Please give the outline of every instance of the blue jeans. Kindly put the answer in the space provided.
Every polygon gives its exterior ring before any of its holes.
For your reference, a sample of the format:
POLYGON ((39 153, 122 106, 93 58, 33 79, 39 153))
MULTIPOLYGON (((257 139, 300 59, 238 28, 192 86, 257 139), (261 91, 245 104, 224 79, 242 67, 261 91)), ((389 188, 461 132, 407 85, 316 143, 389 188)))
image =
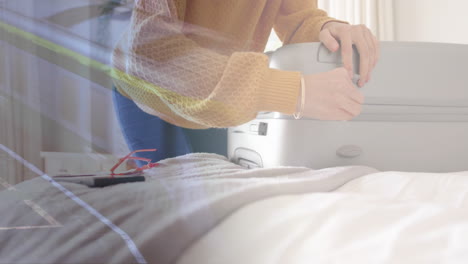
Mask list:
MULTIPOLYGON (((127 144, 131 151, 142 149, 156 148, 157 152, 146 152, 136 153, 135 156, 148 158, 155 162, 160 160, 190 153, 192 152, 192 148, 183 128, 170 124, 155 116, 148 114, 143 111, 130 99, 122 95, 114 88, 113 95, 114 106, 120 125, 122 131, 127 144)), ((145 162, 138 161, 139 166, 145 165, 145 162)))

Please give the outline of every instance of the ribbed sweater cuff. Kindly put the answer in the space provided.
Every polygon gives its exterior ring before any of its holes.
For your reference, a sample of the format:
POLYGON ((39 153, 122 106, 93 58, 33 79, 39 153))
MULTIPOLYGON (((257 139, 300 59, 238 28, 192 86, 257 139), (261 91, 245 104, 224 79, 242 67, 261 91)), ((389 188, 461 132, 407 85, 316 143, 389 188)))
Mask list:
POLYGON ((296 111, 296 108, 301 85, 300 83, 301 77, 301 72, 283 71, 270 68, 259 88, 259 111, 273 111, 291 115, 296 111))

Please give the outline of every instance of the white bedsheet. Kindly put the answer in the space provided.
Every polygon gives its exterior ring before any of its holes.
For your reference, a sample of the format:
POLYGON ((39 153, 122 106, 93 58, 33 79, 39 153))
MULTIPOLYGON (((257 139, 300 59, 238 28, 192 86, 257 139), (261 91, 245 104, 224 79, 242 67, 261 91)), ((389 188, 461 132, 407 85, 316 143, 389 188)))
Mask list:
POLYGON ((23 263, 91 263, 129 263, 173 264, 187 248, 236 210, 257 201, 280 195, 332 191, 355 179, 377 171, 366 167, 346 167, 317 170, 295 167, 249 170, 230 162, 224 157, 216 155, 197 153, 159 161, 161 165, 145 172, 146 181, 112 186, 104 188, 89 188, 83 185, 63 182, 53 184, 46 178, 39 177, 14 186, 11 190, 0 191, 0 263, 18 264, 23 263))
POLYGON ((391 172, 382 172, 367 175, 351 181, 332 193, 313 193, 272 197, 245 206, 226 219, 191 246, 179 260, 178 264, 247 263, 387 263, 468 263, 468 172, 439 174, 391 172))
POLYGON ((27 181, 0 192, 0 263, 146 263, 155 264, 268 263, 468 263, 468 212, 467 208, 468 173, 441 174, 379 173, 374 169, 366 167, 343 167, 318 170, 294 167, 249 170, 229 162, 223 157, 210 154, 191 154, 161 161, 160 166, 145 172, 146 182, 122 184, 99 189, 71 183, 54 184, 42 177, 27 181))

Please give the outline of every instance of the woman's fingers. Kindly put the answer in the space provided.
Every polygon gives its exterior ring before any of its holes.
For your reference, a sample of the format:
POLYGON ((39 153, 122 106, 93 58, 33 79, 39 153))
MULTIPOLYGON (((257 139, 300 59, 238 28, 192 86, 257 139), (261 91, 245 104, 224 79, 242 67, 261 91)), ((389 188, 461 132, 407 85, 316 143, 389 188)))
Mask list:
MULTIPOLYGON (((346 77, 346 71, 344 68, 340 67, 329 72, 332 73, 336 72, 337 76, 341 76, 341 79, 336 82, 336 87, 351 100, 352 100, 359 104, 363 104, 365 99, 362 93, 356 87, 353 83, 352 81, 347 78, 346 77)), ((336 75, 332 78, 338 78, 336 75)))
POLYGON ((353 65, 352 61, 353 53, 353 43, 359 51, 360 57, 360 66, 359 73, 361 78, 358 84, 361 87, 370 80, 370 75, 378 60, 380 55, 380 49, 378 40, 365 25, 350 25, 337 22, 329 22, 324 27, 321 33, 320 38, 324 45, 331 50, 334 51, 335 43, 341 44, 341 49, 343 65, 348 71, 351 78, 353 77, 353 65), (334 42, 330 37, 330 36, 336 40, 334 42))
POLYGON ((359 53, 360 57, 360 64, 359 62, 360 67, 359 71, 360 79, 358 83, 358 84, 361 88, 365 83, 368 78, 370 73, 370 53, 368 45, 366 41, 362 38, 359 39, 359 40, 355 42, 355 44, 359 53))
POLYGON ((361 113, 362 109, 362 105, 355 102, 355 101, 348 99, 350 98, 343 97, 343 98, 340 103, 340 109, 341 109, 351 115, 351 118, 358 116, 361 113))
POLYGON ((338 109, 336 112, 335 114, 334 112, 333 118, 329 118, 329 120, 336 121, 348 121, 354 118, 355 116, 347 111, 342 109, 338 109))
POLYGON ((354 74, 353 73, 353 43, 352 38, 350 32, 344 31, 338 32, 338 35, 341 42, 341 53, 342 57, 343 67, 347 70, 350 77, 352 79, 354 74))
POLYGON ((349 120, 361 113, 364 97, 356 87, 352 83, 348 77, 347 70, 342 67, 328 72, 304 76, 306 93, 304 112, 304 116, 324 120, 349 120))
POLYGON ((365 99, 365 98, 361 92, 355 88, 352 90, 347 94, 350 100, 352 100, 357 103, 359 104, 363 104, 365 99))
POLYGON ((340 45, 339 44, 337 40, 332 36, 331 32, 327 29, 320 31, 320 37, 319 35, 320 40, 325 46, 329 50, 332 52, 336 52, 339 48, 340 45))
POLYGON ((376 37, 372 34, 371 35, 374 45, 375 49, 375 56, 376 54, 374 66, 375 67, 380 58, 380 43, 376 37))

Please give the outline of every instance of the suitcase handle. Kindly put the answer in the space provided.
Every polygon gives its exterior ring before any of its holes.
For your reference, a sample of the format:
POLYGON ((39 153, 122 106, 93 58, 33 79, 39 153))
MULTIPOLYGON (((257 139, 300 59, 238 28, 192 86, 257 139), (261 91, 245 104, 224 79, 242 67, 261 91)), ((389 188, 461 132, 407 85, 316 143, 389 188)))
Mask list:
MULTIPOLYGON (((341 48, 335 52, 331 52, 322 44, 321 43, 318 49, 317 60, 317 61, 321 63, 327 63, 334 64, 340 67, 343 66, 341 52, 341 48)), ((351 81, 357 85, 360 78, 359 69, 360 64, 359 63, 360 58, 359 54, 355 45, 353 45, 353 55, 352 59, 353 67, 353 80, 351 81)))

